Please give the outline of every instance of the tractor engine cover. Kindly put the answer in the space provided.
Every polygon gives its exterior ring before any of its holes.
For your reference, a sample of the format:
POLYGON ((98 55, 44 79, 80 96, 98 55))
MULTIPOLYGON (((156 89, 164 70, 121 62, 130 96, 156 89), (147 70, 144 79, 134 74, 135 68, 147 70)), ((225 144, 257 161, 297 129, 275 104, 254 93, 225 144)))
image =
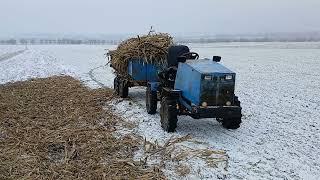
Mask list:
POLYGON ((214 61, 207 59, 200 60, 189 60, 185 63, 179 63, 174 88, 182 91, 182 97, 186 100, 195 105, 200 106, 204 104, 208 106, 229 106, 234 104, 234 100, 235 78, 236 74, 224 66, 214 61))

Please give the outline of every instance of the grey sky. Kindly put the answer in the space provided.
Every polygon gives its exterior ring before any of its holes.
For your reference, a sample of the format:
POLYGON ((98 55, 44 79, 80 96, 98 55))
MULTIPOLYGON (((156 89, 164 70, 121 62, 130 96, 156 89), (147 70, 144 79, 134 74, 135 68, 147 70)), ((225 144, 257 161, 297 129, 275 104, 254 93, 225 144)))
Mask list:
POLYGON ((36 33, 74 33, 78 34, 95 33, 145 33, 152 24, 157 31, 162 31, 179 34, 188 34, 192 33, 211 34, 255 33, 276 32, 289 32, 320 31, 320 0, 205 0, 99 0, 0 0, 0 34, 7 34, 36 33))

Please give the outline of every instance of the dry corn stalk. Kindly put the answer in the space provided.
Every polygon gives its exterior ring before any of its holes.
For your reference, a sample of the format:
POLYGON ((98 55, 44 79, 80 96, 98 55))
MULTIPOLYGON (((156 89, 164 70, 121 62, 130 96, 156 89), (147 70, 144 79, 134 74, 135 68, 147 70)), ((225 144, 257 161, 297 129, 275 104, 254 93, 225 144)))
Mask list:
POLYGON ((34 79, 29 81, 21 82, 9 83, 5 85, 0 85, 0 179, 111 179, 166 179, 160 170, 149 167, 139 166, 133 159, 133 155, 140 144, 139 138, 132 134, 122 136, 118 138, 114 137, 113 134, 117 123, 123 121, 120 117, 114 115, 112 111, 104 107, 105 103, 113 98, 113 92, 109 89, 99 89, 91 90, 82 85, 80 81, 76 80, 71 77, 60 77, 59 76, 41 79, 34 79))
POLYGON ((163 33, 157 34, 151 34, 140 36, 135 37, 137 38, 131 38, 124 41, 118 46, 116 50, 110 51, 107 54, 109 61, 108 63, 111 63, 111 66, 115 69, 118 74, 125 76, 127 75, 127 68, 129 60, 138 60, 142 59, 145 63, 164 64, 166 63, 167 53, 168 53, 168 49, 173 43, 173 38, 169 34, 163 33))

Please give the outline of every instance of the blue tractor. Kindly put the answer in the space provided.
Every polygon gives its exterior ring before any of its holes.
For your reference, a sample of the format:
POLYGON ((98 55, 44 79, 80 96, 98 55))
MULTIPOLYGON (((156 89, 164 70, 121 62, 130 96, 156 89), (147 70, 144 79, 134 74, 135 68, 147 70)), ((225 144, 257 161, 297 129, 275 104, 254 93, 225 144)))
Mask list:
POLYGON ((237 129, 240 125, 242 116, 240 102, 234 93, 235 89, 235 80, 236 74, 227 68, 220 64, 221 57, 213 55, 213 59, 200 59, 198 54, 190 51, 188 47, 183 45, 176 45, 169 48, 167 58, 167 63, 164 65, 146 63, 141 59, 133 59, 128 62, 128 70, 129 78, 117 75, 114 81, 114 88, 117 95, 124 98, 128 96, 129 87, 138 86, 146 86, 146 109, 149 114, 155 114, 157 109, 157 101, 161 102, 160 110, 161 124, 162 128, 168 132, 174 132, 177 126, 177 117, 181 115, 188 115, 195 119, 206 118, 215 118, 222 123, 223 127, 230 129, 237 129))

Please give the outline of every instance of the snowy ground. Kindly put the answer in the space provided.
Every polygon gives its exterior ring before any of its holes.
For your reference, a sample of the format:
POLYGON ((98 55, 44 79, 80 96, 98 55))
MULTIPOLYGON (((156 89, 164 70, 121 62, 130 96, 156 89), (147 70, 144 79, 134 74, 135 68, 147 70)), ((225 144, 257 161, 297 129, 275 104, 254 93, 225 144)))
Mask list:
MULTIPOLYGON (((198 161, 189 163, 193 164, 191 171, 193 175, 186 178, 205 178, 210 179, 225 178, 218 173, 226 174, 227 179, 320 179, 320 97, 320 43, 220 43, 201 45, 197 44, 191 45, 192 49, 204 57, 210 57, 215 54, 223 56, 222 63, 237 73, 237 81, 236 92, 243 106, 243 124, 238 130, 225 130, 213 119, 197 120, 187 117, 179 117, 177 132, 172 134, 164 133, 160 127, 159 114, 149 115, 145 112, 144 97, 144 88, 130 88, 130 98, 114 102, 113 106, 116 111, 129 121, 137 122, 138 126, 135 130, 149 140, 163 142, 173 135, 180 136, 190 134, 194 139, 205 143, 206 148, 226 150, 229 157, 227 172, 212 170, 198 161)), ((7 60, 0 62, 0 84, 13 80, 25 79, 29 77, 46 76, 63 73, 71 74, 81 79, 92 87, 105 86, 112 87, 113 76, 111 68, 107 66, 103 56, 105 48, 112 48, 112 46, 80 46, 32 46, 22 54, 7 60)), ((168 173, 172 178, 176 177, 168 169, 168 173)))
POLYGON ((46 77, 61 74, 70 75, 74 75, 72 68, 68 66, 64 65, 58 60, 54 57, 41 51, 32 50, 18 51, 16 52, 22 52, 16 54, 10 58, 3 59, 0 63, 0 84, 17 81, 30 79, 31 78, 42 77, 46 77))
POLYGON ((25 46, 19 45, 0 45, 0 56, 1 56, 7 53, 11 53, 16 51, 25 49, 25 46))

